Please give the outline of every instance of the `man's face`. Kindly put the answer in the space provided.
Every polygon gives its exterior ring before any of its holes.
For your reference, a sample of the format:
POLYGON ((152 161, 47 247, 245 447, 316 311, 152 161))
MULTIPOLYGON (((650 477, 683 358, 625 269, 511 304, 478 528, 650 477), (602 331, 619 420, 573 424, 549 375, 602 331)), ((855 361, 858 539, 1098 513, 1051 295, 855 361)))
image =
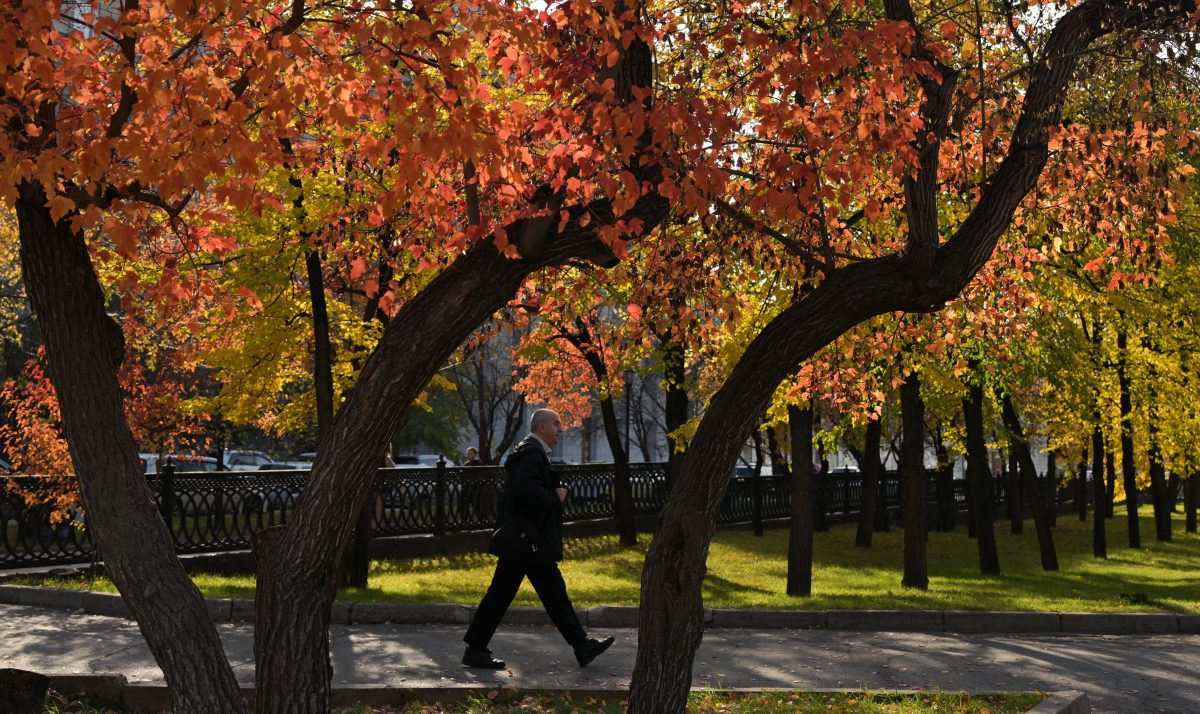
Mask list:
POLYGON ((562 430, 561 420, 557 414, 553 414, 553 419, 540 423, 536 434, 549 447, 553 448, 558 443, 562 430))
POLYGON ((467 450, 467 456, 469 460, 473 460, 477 458, 477 451, 472 448, 467 450))

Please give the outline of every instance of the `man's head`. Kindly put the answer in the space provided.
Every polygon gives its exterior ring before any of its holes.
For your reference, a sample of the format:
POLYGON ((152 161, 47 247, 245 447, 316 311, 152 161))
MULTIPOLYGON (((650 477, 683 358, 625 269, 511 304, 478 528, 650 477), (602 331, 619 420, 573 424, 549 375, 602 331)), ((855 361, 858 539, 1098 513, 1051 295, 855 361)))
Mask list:
POLYGON ((466 454, 468 460, 476 460, 478 457, 478 453, 476 447, 468 447, 466 454))
POLYGON ((561 422, 558 414, 551 409, 538 409, 533 413, 530 423, 530 431, 541 439, 547 446, 552 448, 558 443, 562 430, 561 422))

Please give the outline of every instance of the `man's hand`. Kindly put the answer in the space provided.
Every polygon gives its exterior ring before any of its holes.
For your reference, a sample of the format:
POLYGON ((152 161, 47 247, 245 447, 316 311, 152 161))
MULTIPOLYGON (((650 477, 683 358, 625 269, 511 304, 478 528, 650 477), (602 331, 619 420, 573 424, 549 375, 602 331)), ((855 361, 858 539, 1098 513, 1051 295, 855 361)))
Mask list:
POLYGON ((564 502, 567 497, 568 493, 568 489, 561 487, 555 489, 555 493, 557 493, 560 499, 560 502, 564 502))

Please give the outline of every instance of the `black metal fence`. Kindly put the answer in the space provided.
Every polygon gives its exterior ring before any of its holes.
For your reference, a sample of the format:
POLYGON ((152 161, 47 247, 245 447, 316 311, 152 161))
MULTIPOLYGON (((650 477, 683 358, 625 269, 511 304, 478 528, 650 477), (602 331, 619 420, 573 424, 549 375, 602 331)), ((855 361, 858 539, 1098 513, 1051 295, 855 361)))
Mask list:
MULTIPOLYGON (((304 493, 307 471, 274 471, 172 474, 168 468, 164 474, 147 478, 180 553, 208 552, 248 548, 254 532, 287 522, 304 493)), ((379 470, 370 504, 373 537, 470 531, 493 527, 505 471, 500 467, 440 467, 432 468, 392 468, 379 470)), ((24 500, 0 480, 0 569, 26 566, 88 562, 95 554, 87 532, 85 515, 76 511, 65 521, 52 523, 50 507, 27 507, 24 500)), ((781 475, 732 478, 719 511, 718 523, 727 524, 786 518, 790 515, 790 481, 781 475)), ((614 517, 614 473, 612 463, 556 467, 571 496, 565 503, 565 517, 569 522, 614 517)), ((828 515, 848 515, 860 510, 863 483, 858 473, 835 473, 817 477, 817 504, 828 515)), ((630 465, 634 507, 638 515, 653 515, 664 505, 667 493, 666 463, 640 463, 630 465)), ((938 500, 938 478, 928 478, 928 502, 964 509, 966 499, 962 480, 953 480, 951 491, 938 500)), ((896 472, 886 472, 883 482, 884 505, 891 510, 899 506, 900 490, 896 472)), ((10 477, 25 490, 38 488, 37 477, 10 477)), ((997 482, 997 514, 1004 501, 1003 483, 997 482)))

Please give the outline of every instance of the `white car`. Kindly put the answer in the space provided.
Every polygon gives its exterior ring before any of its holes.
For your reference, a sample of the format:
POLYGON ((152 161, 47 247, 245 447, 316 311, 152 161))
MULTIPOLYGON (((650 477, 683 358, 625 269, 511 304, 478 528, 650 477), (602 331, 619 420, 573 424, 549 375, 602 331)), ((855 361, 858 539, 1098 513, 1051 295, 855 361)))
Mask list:
POLYGON ((247 451, 232 450, 224 452, 224 461, 226 469, 230 471, 255 471, 273 464, 277 463, 273 458, 261 451, 247 451))

